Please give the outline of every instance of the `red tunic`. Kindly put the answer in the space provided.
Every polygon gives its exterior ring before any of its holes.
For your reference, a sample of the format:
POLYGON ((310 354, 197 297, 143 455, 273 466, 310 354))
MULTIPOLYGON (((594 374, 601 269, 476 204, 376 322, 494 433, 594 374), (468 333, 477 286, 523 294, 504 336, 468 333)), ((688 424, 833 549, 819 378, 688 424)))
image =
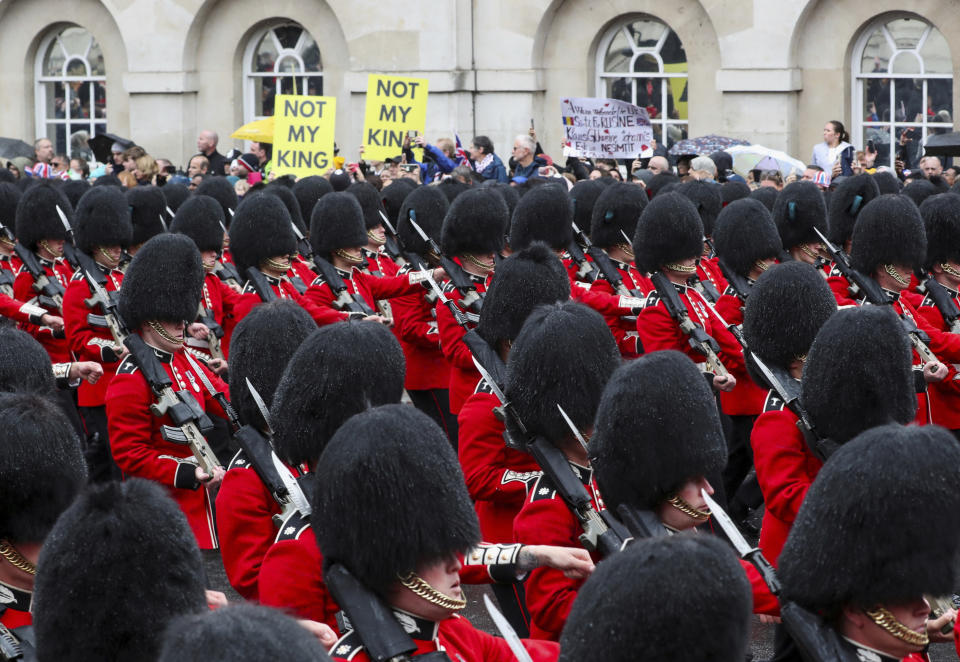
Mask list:
MULTIPOLYGON (((372 312, 376 312, 376 301, 420 292, 424 289, 411 273, 389 277, 379 277, 354 269, 348 272, 338 268, 337 273, 342 279, 348 291, 354 298, 365 302, 372 312)), ((337 315, 346 315, 334 307, 335 295, 326 280, 321 276, 313 281, 303 298, 315 308, 328 310, 337 315)))
MULTIPOLYGON (((473 362, 471 352, 462 339, 466 332, 457 322, 454 316, 439 300, 436 304, 436 314, 441 350, 450 367, 449 390, 449 404, 451 413, 458 414, 465 401, 475 389, 481 377, 473 362)), ((471 329, 476 327, 479 317, 471 311, 465 311, 460 293, 451 283, 447 282, 443 287, 444 293, 462 312, 466 312, 468 319, 467 325, 471 329)), ((487 281, 482 277, 468 274, 478 293, 482 295, 486 291, 487 281)))
MULTIPOLYGON (((642 348, 638 348, 639 337, 636 327, 636 320, 632 315, 606 313, 604 317, 613 334, 622 355, 625 359, 637 358, 640 354, 642 348)), ((625 286, 629 289, 635 291, 641 296, 645 296, 654 288, 649 279, 643 275, 631 264, 624 263, 611 259, 611 263, 615 266, 625 286)), ((613 296, 618 295, 610 282, 602 277, 593 283, 591 291, 613 296)))
MULTIPOLYGON (((215 320, 224 330, 224 336, 221 340, 221 348, 226 358, 229 353, 229 340, 228 327, 232 331, 234 324, 235 311, 241 300, 241 295, 231 288, 216 275, 208 272, 205 276, 202 293, 202 302, 206 310, 210 312, 215 320)), ((207 341, 187 338, 187 344, 209 354, 209 348, 207 341)))
MULTIPOLYGON (((99 306, 94 309, 89 308, 84 301, 92 296, 91 290, 83 275, 78 271, 73 276, 66 289, 63 306, 63 316, 66 334, 71 351, 76 361, 94 361, 102 364, 104 373, 96 384, 90 384, 85 380, 81 382, 78 391, 78 405, 82 407, 92 407, 103 406, 105 395, 118 366, 118 362, 108 360, 114 357, 112 348, 115 342, 108 328, 104 326, 94 326, 88 319, 89 314, 104 315, 99 306)), ((104 270, 106 281, 105 288, 107 292, 119 291, 124 274, 118 270, 104 270)))
MULTIPOLYGON (((745 373, 736 374, 737 383, 732 392, 720 392, 720 399, 723 412, 731 416, 736 415, 755 416, 762 412, 767 393, 766 389, 759 386, 745 373)), ((718 313, 730 324, 743 325, 743 303, 732 288, 728 287, 715 306, 718 313)))
MULTIPOLYGON (((201 549, 216 549, 217 542, 212 503, 207 490, 201 487, 195 477, 196 462, 188 446, 167 441, 161 437, 161 428, 174 425, 168 414, 160 418, 153 415, 149 408, 156 400, 146 380, 132 359, 128 357, 122 362, 106 395, 106 408, 111 449, 114 460, 125 476, 150 479, 166 486, 170 495, 183 510, 201 549)), ((171 379, 173 391, 188 390, 204 410, 213 411, 219 416, 225 416, 221 407, 206 389, 196 371, 201 370, 217 391, 228 392, 227 385, 198 361, 194 366, 181 350, 173 354, 154 350, 171 379)))
MULTIPOLYGON (((49 327, 25 322, 20 324, 20 328, 24 330, 40 342, 51 358, 53 363, 64 363, 72 361, 72 357, 66 337, 55 337, 53 330, 49 327)), ((37 260, 46 275, 51 282, 58 282, 65 290, 72 277, 72 269, 63 259, 52 262, 37 256, 37 260)), ((34 278, 25 268, 21 267, 14 284, 14 297, 22 301, 30 301, 38 294, 33 288, 34 278)), ((60 316, 62 311, 50 307, 47 311, 54 315, 60 316)))
MULTIPOLYGON (((930 403, 931 422, 953 430, 960 429, 960 372, 958 372, 958 362, 948 363, 949 371, 947 377, 941 382, 929 383, 927 395, 930 403)), ((906 299, 923 319, 933 327, 945 333, 949 332, 949 328, 940 312, 929 295, 923 296, 907 291, 901 293, 901 297, 906 299)), ((955 303, 960 305, 960 295, 956 292, 945 288, 955 303)))
MULTIPOLYGON (((442 354, 435 304, 428 299, 429 291, 422 291, 391 299, 395 330, 406 359, 405 389, 412 390, 445 389, 449 387, 450 375, 450 367, 442 354)), ((410 265, 406 265, 399 270, 397 275, 404 275, 411 270, 410 265)))
POLYGON ((3 598, 0 602, 0 623, 11 630, 23 626, 32 625, 32 615, 31 610, 33 593, 0 581, 0 594, 3 598))
MULTIPOLYGON (((316 306, 306 295, 301 296, 288 278, 277 278, 263 274, 264 277, 278 298, 287 298, 291 299, 303 307, 311 316, 319 327, 347 319, 348 315, 328 307, 316 306)), ((245 286, 235 307, 230 325, 231 333, 236 324, 241 320, 256 306, 263 302, 248 281, 245 286)))

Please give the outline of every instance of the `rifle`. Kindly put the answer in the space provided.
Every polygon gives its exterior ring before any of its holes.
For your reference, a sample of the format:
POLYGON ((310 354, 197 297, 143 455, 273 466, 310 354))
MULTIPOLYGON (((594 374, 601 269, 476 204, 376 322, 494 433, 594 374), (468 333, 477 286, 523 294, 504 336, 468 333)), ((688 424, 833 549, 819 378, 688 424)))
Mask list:
POLYGON ((352 315, 365 316, 373 315, 374 313, 362 298, 354 297, 349 291, 344 281, 337 272, 336 268, 324 258, 315 255, 314 263, 320 275, 330 287, 332 294, 336 297, 332 304, 337 310, 347 312, 352 315))
POLYGON ((32 625, 23 626, 10 630, 0 622, 0 661, 10 661, 29 662, 36 659, 35 642, 35 634, 32 625))
POLYGON ((169 415, 174 424, 174 428, 163 426, 160 434, 166 441, 188 445, 202 470, 212 477, 220 464, 203 435, 204 431, 209 431, 213 427, 211 422, 190 392, 185 390, 173 391, 172 380, 167 374, 152 348, 147 345, 139 335, 131 334, 125 339, 124 343, 130 353, 130 358, 140 369, 157 399, 155 403, 150 405, 151 412, 158 417, 169 415))
MULTIPOLYGON (((184 354, 188 361, 197 373, 201 381, 211 397, 215 399, 220 405, 227 417, 231 427, 231 432, 235 433, 240 429, 241 425, 238 415, 225 395, 222 391, 218 391, 197 363, 193 355, 194 350, 184 346, 184 354)), ((201 355, 199 359, 206 362, 206 358, 201 355)))
MULTIPOLYGON (((15 273, 11 270, 0 268, 0 293, 14 299, 14 292, 13 288, 15 281, 15 273)), ((15 247, 19 245, 16 242, 13 232, 0 221, 0 236, 15 247)))
POLYGON ((945 287, 928 274, 918 270, 917 276, 920 282, 917 291, 930 297, 934 304, 941 314, 951 333, 960 333, 960 310, 945 287))
POLYGON ((106 277, 92 258, 81 252, 77 252, 76 256, 80 263, 81 272, 89 287, 92 292, 92 296, 84 300, 88 308, 93 308, 99 305, 103 313, 102 322, 98 315, 88 314, 88 323, 97 326, 106 326, 110 331, 116 344, 121 347, 130 333, 118 312, 117 305, 116 292, 108 292, 105 288, 107 281, 106 277))
POLYGON ((576 275, 577 279, 584 282, 593 282, 598 278, 599 274, 597 265, 587 260, 580 242, 589 249, 591 245, 589 240, 579 228, 575 222, 571 222, 574 230, 574 237, 568 245, 567 251, 573 260, 579 266, 576 275))
POLYGON ((246 274, 249 282, 256 293, 264 303, 268 303, 278 298, 263 273, 255 267, 247 267, 246 274))
POLYGON ((720 294, 710 279, 705 280, 701 280, 695 272, 687 279, 687 283, 701 294, 705 300, 711 303, 715 303, 720 299, 720 294))
POLYGON ((32 289, 37 293, 37 300, 39 304, 51 310, 62 311, 64 290, 63 286, 55 279, 51 280, 43 269, 34 253, 17 242, 14 249, 24 266, 33 279, 32 289))
POLYGON ((749 296, 752 286, 747 279, 737 273, 727 265, 723 258, 718 258, 718 265, 723 275, 740 300, 745 302, 749 296))
POLYGON ((601 248, 593 244, 574 221, 572 225, 575 237, 574 242, 578 244, 578 248, 582 245, 586 252, 593 260, 592 264, 599 269, 599 273, 613 288, 618 295, 637 298, 642 298, 640 293, 634 289, 627 288, 618 270, 607 253, 601 248))
POLYGON ((396 229, 383 210, 377 210, 380 215, 385 232, 385 240, 384 249, 392 260, 399 266, 403 266, 408 263, 403 251, 403 246, 396 229))
POLYGON ((478 315, 482 307, 482 296, 478 291, 463 267, 448 257, 444 256, 436 242, 426 234, 416 221, 416 214, 414 209, 409 209, 409 218, 411 225, 428 247, 429 251, 437 256, 452 285, 457 289, 461 296, 460 305, 478 315))
POLYGON ((302 233, 296 223, 291 220, 293 231, 296 237, 297 249, 298 253, 306 259, 311 260, 313 256, 312 246, 309 240, 302 233))
POLYGON ((216 321, 212 311, 208 310, 201 301, 198 305, 198 312, 197 319, 208 328, 208 332, 207 340, 209 352, 212 358, 222 360, 225 358, 220 344, 220 340, 224 335, 224 331, 220 324, 216 321))
POLYGON ((211 272, 218 277, 222 281, 230 285, 238 287, 242 287, 239 274, 236 268, 233 264, 227 263, 217 260, 211 272))
POLYGON ((65 229, 66 236, 63 248, 64 257, 71 266, 76 270, 81 266, 79 257, 80 253, 75 248, 72 228, 63 210, 57 204, 56 210, 65 229))

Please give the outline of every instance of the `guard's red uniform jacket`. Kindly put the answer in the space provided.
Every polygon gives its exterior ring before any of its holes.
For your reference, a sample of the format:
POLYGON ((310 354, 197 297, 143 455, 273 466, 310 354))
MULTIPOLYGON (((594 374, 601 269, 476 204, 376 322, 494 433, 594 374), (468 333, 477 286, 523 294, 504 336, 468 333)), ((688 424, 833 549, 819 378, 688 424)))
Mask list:
MULTIPOLYGON (((49 327, 26 322, 21 322, 20 327, 40 342, 54 363, 64 363, 73 361, 65 334, 57 334, 62 337, 55 337, 53 330, 49 327)), ((50 261, 37 256, 37 260, 50 282, 58 282, 65 290, 72 277, 72 270, 68 263, 61 259, 50 261)), ((21 267, 17 275, 14 285, 14 298, 23 301, 31 301, 38 293, 33 289, 34 278, 25 268, 21 267)), ((55 308, 48 308, 47 312, 59 316, 63 313, 55 308)))
POLYGON ((317 276, 316 272, 311 268, 310 264, 302 256, 298 255, 291 260, 291 273, 299 277, 305 287, 309 286, 317 276))
POLYGON ((30 611, 33 593, 0 581, 0 593, 4 598, 0 603, 0 624, 12 630, 19 627, 32 624, 32 615, 30 611))
MULTIPOLYGON (((952 430, 960 429, 960 372, 958 372, 958 363, 948 364, 949 370, 947 377, 942 381, 927 384, 927 395, 929 400, 931 413, 931 422, 952 430)), ((901 295, 913 306, 919 315, 935 328, 945 333, 949 333, 949 328, 942 315, 930 296, 904 291, 901 295)), ((945 287, 955 304, 960 305, 960 293, 945 287)))
MULTIPOLYGON (((551 480, 546 476, 540 476, 531 486, 529 495, 514 521, 514 539, 523 544, 539 544, 582 548, 579 538, 583 527, 557 492, 551 480)), ((560 570, 542 567, 532 570, 525 586, 527 607, 531 617, 530 632, 532 638, 557 641, 565 623, 578 591, 584 580, 566 578, 560 570)), ((593 507, 598 513, 605 508, 591 468, 570 464, 590 495, 593 507)), ((592 554, 594 562, 599 562, 599 557, 592 554)))
MULTIPOLYGON (((409 272, 405 274, 391 277, 377 277, 355 269, 348 271, 337 268, 337 273, 341 278, 348 291, 354 298, 365 302, 372 312, 376 312, 376 301, 419 292, 423 290, 417 272, 409 272)), ((330 286, 322 276, 318 276, 309 287, 303 298, 313 307, 330 311, 338 315, 347 315, 333 307, 336 296, 330 286)))
MULTIPOLYGON (((66 289, 63 305, 63 315, 65 330, 71 352, 77 361, 94 361, 102 364, 103 374, 96 384, 90 384, 85 380, 81 382, 78 391, 78 405, 82 407, 94 407, 103 406, 106 393, 118 366, 113 349, 115 342, 108 327, 95 317, 103 315, 104 311, 98 306, 91 310, 84 301, 92 296, 92 292, 82 273, 78 270, 73 276, 66 289)), ((123 278, 122 271, 100 267, 106 277, 105 291, 109 292, 119 291, 123 278)))
MULTIPOLYGON (((144 478, 163 484, 185 514, 201 549, 216 549, 217 543, 212 502, 206 489, 195 478, 196 463, 188 446, 163 440, 162 429, 174 424, 168 415, 158 418, 151 413, 150 407, 157 399, 134 361, 128 356, 121 364, 105 398, 111 450, 114 460, 125 476, 144 478)), ((172 382, 173 391, 186 390, 192 394, 202 409, 226 417, 221 407, 204 386, 197 371, 202 371, 217 391, 228 392, 227 385, 198 361, 190 362, 183 351, 172 353, 153 349, 172 382)))
POLYGON ((719 266, 717 257, 708 258, 704 257, 697 261, 697 276, 701 282, 705 282, 709 281, 714 287, 718 293, 722 295, 726 291, 729 286, 719 266))
MULTIPOLYGON (((303 307, 311 316, 319 327, 348 319, 347 313, 336 311, 329 307, 316 306, 307 295, 301 296, 287 277, 279 278, 264 274, 265 279, 278 298, 286 298, 291 299, 303 307)), ((234 309, 233 316, 230 325, 231 330, 256 306, 263 302, 249 282, 247 282, 234 309)))
MULTIPOLYGON (((450 367, 449 388, 449 407, 452 414, 458 414, 465 401, 473 392, 481 377, 473 362, 471 352, 462 339, 466 332, 457 322, 454 316, 443 303, 438 301, 435 307, 441 350, 450 367)), ((443 286, 443 292, 467 318, 467 324, 470 329, 475 328, 479 320, 479 316, 471 311, 465 309, 461 302, 463 298, 457 289, 448 281, 443 286)), ((476 290, 481 296, 485 293, 488 282, 484 277, 467 274, 476 290)))
MULTIPOLYGON (((622 314, 604 314, 605 319, 613 334, 622 355, 625 359, 637 358, 642 352, 642 347, 638 347, 639 336, 636 327, 636 320, 632 315, 622 314)), ((636 292, 641 296, 647 296, 654 288, 649 279, 638 271, 634 265, 621 262, 611 258, 611 262, 616 268, 623 283, 628 289, 636 292)), ((611 283, 601 276, 592 284, 591 291, 602 293, 613 296, 617 295, 611 283)))
MULTIPOLYGON (((235 317, 235 312, 241 300, 241 295, 231 288, 214 274, 208 271, 205 276, 203 283, 202 296, 202 304, 212 315, 215 320, 225 331, 220 345, 225 357, 229 356, 229 337, 226 331, 227 326, 233 326, 232 321, 235 317)), ((195 339, 187 335, 185 341, 186 345, 209 354, 209 346, 206 340, 195 339)))
POLYGON ((40 319, 45 311, 41 307, 26 303, 33 295, 23 298, 15 296, 15 281, 17 273, 22 264, 17 257, 0 253, 0 275, 10 282, 10 295, 0 290, 0 315, 19 323, 28 323, 41 324, 40 319))
POLYGON ((775 565, 796 516, 810 486, 822 466, 822 462, 813 454, 796 423, 798 419, 774 392, 770 391, 766 400, 763 413, 757 418, 752 431, 751 440, 757 477, 764 498, 765 510, 762 522, 759 545, 767 559, 775 565))
POLYGON ((367 270, 372 275, 376 277, 391 277, 397 275, 400 268, 389 256, 382 247, 376 252, 372 251, 365 247, 361 251, 367 261, 367 270))
MULTIPOLYGON (((404 353, 406 360, 405 389, 413 390, 447 389, 450 381, 450 367, 443 355, 440 344, 440 338, 435 303, 428 298, 430 291, 421 291, 395 298, 391 300, 395 331, 404 353)), ((408 263, 396 273, 402 276, 413 269, 408 263)))
POLYGON ((501 403, 482 379, 475 393, 468 398, 458 415, 459 433, 458 453, 468 491, 475 504, 483 539, 488 542, 505 543, 513 541, 513 521, 522 508, 530 485, 540 477, 539 467, 531 455, 506 447, 503 435, 505 425, 494 416, 493 409, 501 403))
MULTIPOLYGON (((395 610, 395 616, 417 645, 417 650, 411 655, 415 656, 440 650, 445 651, 450 659, 456 662, 515 662, 516 658, 504 639, 493 636, 475 628, 467 619, 455 614, 439 623, 420 618, 406 612, 395 610)), ((333 660, 346 660, 354 662, 367 662, 369 658, 356 631, 348 630, 328 652, 333 660)), ((559 655, 559 645, 553 642, 524 639, 522 643, 534 662, 551 662, 557 660, 559 655)))
MULTIPOLYGON (((738 380, 732 392, 720 392, 721 407, 724 413, 733 416, 755 416, 761 413, 767 396, 767 391, 759 386, 750 378, 742 379, 739 374, 735 376, 738 380)), ((726 290, 716 304, 715 308, 728 324, 742 325, 744 304, 733 288, 728 286, 726 290)))

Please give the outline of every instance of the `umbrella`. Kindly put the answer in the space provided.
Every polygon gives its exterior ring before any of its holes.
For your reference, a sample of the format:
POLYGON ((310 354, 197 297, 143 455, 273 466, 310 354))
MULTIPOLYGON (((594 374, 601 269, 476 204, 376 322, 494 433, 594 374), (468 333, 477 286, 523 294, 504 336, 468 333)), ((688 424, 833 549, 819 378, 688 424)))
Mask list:
POLYGON ((245 124, 232 133, 230 137, 239 140, 246 140, 263 143, 273 143, 274 125, 274 117, 271 116, 245 124))
POLYGON ((794 174, 802 175, 806 167, 805 163, 781 151, 775 150, 759 145, 742 145, 731 147, 725 150, 733 157, 733 168, 734 172, 746 178, 749 171, 754 169, 767 170, 779 170, 784 177, 794 174))
POLYGON ((25 157, 33 159, 35 155, 33 146, 21 140, 13 138, 0 138, 0 158, 11 159, 18 157, 25 157))
POLYGON ((750 145, 748 141, 711 134, 709 135, 681 140, 673 144, 668 151, 669 154, 674 156, 708 154, 718 151, 725 150, 731 146, 740 145, 750 145))
POLYGON ((960 156, 960 133, 956 132, 931 135, 924 146, 924 151, 925 155, 940 156, 960 156))
POLYGON ((117 143, 126 149, 135 145, 132 140, 109 133, 101 133, 90 139, 88 143, 97 161, 101 163, 112 163, 111 152, 112 144, 117 143))

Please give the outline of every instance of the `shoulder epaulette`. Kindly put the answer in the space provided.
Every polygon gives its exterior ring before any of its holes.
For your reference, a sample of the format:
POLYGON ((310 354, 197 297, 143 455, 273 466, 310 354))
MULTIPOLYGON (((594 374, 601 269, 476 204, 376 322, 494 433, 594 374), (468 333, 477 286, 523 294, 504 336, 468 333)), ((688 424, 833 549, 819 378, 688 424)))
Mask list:
POLYGON ((513 482, 524 483, 529 494, 531 487, 535 485, 544 472, 538 471, 518 472, 511 470, 506 470, 501 479, 501 484, 505 484, 513 482))
POLYGON ((531 487, 528 483, 528 489, 531 493, 530 503, 540 501, 555 499, 557 492, 551 481, 546 475, 540 475, 533 483, 531 487))
POLYGON ((240 449, 233 457, 227 467, 227 470, 236 469, 251 468, 244 449, 240 449))
POLYGON ((132 374, 138 371, 139 367, 133 359, 131 355, 129 355, 123 359, 115 374, 132 374))
POLYGON ((274 542, 279 542, 285 540, 297 540, 310 526, 310 521, 302 515, 299 511, 295 511, 282 523, 274 542))
POLYGON ((329 655, 332 657, 350 660, 363 649, 363 645, 357 632, 353 630, 349 630, 329 649, 329 655))
POLYGON ((785 410, 786 404, 774 390, 770 390, 765 401, 763 410, 764 412, 775 411, 780 411, 785 410))
POLYGON ((647 295, 645 303, 644 308, 652 306, 656 306, 660 301, 661 298, 658 292, 654 289, 647 295))

